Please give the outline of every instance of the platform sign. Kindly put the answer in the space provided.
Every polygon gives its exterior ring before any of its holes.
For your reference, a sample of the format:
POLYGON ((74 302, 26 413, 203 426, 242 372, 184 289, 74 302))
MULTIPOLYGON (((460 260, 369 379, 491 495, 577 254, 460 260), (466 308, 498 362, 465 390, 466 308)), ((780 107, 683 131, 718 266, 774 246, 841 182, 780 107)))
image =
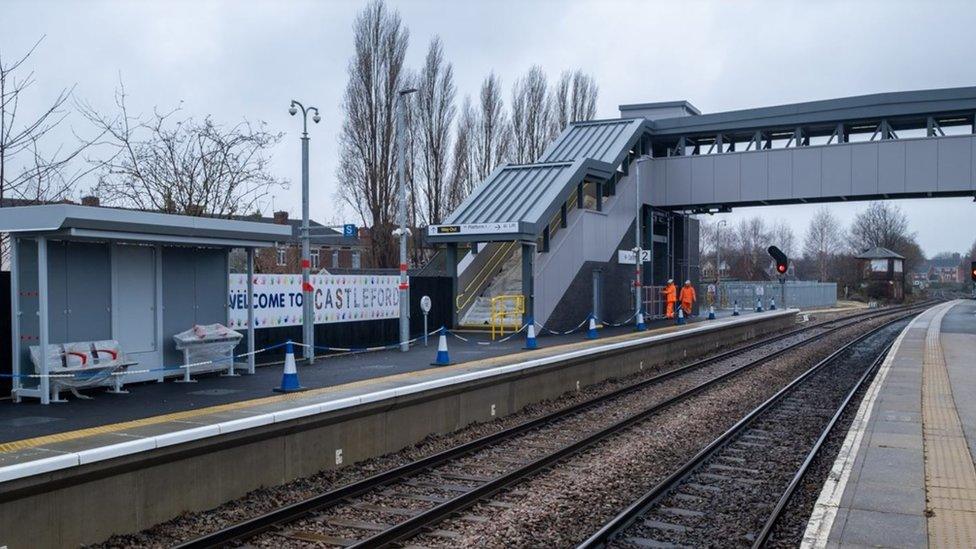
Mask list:
MULTIPOLYGON (((636 253, 632 250, 618 250, 618 263, 623 264, 636 264, 636 253)), ((651 261, 651 250, 641 250, 641 263, 647 263, 651 261)))
MULTIPOLYGON (((399 318, 399 276, 359 275, 312 275, 315 324, 322 324, 399 318)), ((303 316, 302 276, 298 274, 257 274, 253 280, 255 311, 255 328, 302 325, 303 316)), ((231 274, 229 282, 229 328, 247 328, 247 276, 243 274, 231 274)))
POLYGON ((357 237, 357 226, 354 224, 343 224, 343 237, 357 237))
POLYGON ((428 226, 428 236, 491 234, 496 234, 515 233, 519 231, 518 222, 499 222, 495 223, 467 224, 441 225, 432 225, 428 226))

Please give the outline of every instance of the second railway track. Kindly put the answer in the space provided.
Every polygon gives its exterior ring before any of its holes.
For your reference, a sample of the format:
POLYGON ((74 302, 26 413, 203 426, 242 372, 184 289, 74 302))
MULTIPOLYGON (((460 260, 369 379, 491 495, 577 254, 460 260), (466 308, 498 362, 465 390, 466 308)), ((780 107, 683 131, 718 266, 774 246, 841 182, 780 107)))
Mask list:
POLYGON ((420 533, 449 545, 454 533, 432 529, 435 524, 544 469, 672 405, 777 356, 835 332, 873 318, 899 314, 899 310, 886 310, 845 318, 806 327, 748 344, 664 373, 517 426, 277 510, 189 542, 184 547, 214 547, 252 539, 257 543, 329 546, 373 546, 396 543, 420 533))

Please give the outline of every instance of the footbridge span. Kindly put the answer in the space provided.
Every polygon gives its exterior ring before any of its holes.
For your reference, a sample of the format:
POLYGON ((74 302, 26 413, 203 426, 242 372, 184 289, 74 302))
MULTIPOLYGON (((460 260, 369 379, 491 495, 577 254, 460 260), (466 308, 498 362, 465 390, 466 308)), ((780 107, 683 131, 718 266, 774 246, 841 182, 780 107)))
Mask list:
POLYGON ((708 114, 703 114, 687 101, 621 105, 621 118, 571 123, 534 164, 500 166, 440 225, 427 227, 428 240, 447 247, 449 271, 456 276, 458 248, 486 242, 517 242, 521 257, 522 293, 526 298, 526 315, 559 330, 592 312, 610 321, 633 313, 633 266, 619 264, 617 251, 634 248, 634 222, 639 221, 643 247, 652 251, 642 284, 658 284, 669 278, 697 280, 698 249, 697 222, 688 214, 725 211, 744 206, 898 198, 969 196, 976 194, 976 87, 877 94, 708 114))

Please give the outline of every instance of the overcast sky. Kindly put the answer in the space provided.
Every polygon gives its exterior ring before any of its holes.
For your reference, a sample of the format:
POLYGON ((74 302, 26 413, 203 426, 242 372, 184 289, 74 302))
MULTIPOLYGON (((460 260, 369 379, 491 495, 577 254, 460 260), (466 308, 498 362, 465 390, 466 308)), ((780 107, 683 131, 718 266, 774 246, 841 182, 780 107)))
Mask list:
MULTIPOLYGON (((474 1, 390 0, 411 32, 408 63, 417 67, 432 36, 440 35, 455 69, 459 98, 476 93, 482 77, 494 69, 506 87, 533 64, 540 64, 553 79, 563 69, 578 67, 594 75, 600 87, 598 118, 616 117, 618 104, 687 99, 705 113, 880 92, 976 85, 973 34, 976 30, 976 2, 752 2, 474 1)), ((275 197, 274 208, 300 215, 300 121, 286 114, 290 98, 320 107, 324 121, 311 130, 312 218, 322 221, 356 221, 351 211, 339 212, 334 198, 340 106, 352 44, 351 24, 362 2, 291 1, 42 1, 0 0, 0 50, 7 58, 23 51, 43 35, 47 36, 31 63, 38 81, 23 108, 39 108, 65 86, 76 85, 76 96, 108 111, 120 76, 125 82, 132 111, 149 112, 154 106, 173 107, 182 102, 187 115, 212 114, 219 121, 262 120, 273 130, 286 132, 285 140, 273 151, 273 171, 293 184, 275 197)), ((927 254, 966 250, 976 237, 976 206, 970 198, 899 201, 927 254)), ((801 238, 816 206, 741 209, 729 215, 730 222, 762 212, 763 217, 787 219, 801 238)), ((845 204, 829 206, 846 222, 866 204, 845 204)), ((74 118, 74 128, 84 132, 83 122, 74 118)))

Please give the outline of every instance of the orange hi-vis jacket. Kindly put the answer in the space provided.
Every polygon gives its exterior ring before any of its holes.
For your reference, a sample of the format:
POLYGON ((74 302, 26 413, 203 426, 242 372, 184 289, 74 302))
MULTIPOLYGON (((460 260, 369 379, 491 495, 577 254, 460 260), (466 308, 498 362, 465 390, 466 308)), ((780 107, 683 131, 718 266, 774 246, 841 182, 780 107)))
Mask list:
POLYGON ((683 286, 680 293, 680 300, 683 304, 692 305, 696 300, 696 295, 695 290, 693 286, 683 286))
POLYGON ((665 286, 664 290, 661 291, 665 296, 665 301, 668 302, 673 303, 677 301, 677 291, 676 287, 673 283, 665 286))

